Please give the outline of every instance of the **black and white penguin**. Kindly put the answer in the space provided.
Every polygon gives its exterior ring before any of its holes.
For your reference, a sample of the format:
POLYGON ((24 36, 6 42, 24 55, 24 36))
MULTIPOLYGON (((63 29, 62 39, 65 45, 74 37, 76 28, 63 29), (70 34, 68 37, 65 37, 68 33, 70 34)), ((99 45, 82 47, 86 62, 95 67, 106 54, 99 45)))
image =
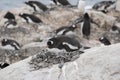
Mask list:
POLYGON ((41 23, 42 21, 37 17, 32 14, 22 13, 24 14, 20 14, 18 15, 26 21, 26 23, 41 23))
POLYGON ((4 64, 0 64, 0 68, 2 69, 10 65, 7 63, 2 63, 4 64))
POLYGON ((88 14, 89 13, 85 13, 84 15, 82 27, 81 25, 82 30, 81 28, 83 36, 84 37, 86 38, 89 39, 91 27, 91 20, 88 14))
POLYGON ((115 33, 119 34, 120 32, 120 28, 118 26, 114 25, 113 25, 111 29, 112 34, 113 33, 115 33))
POLYGON ((99 11, 104 10, 106 13, 106 10, 108 10, 112 8, 115 8, 115 1, 102 1, 97 3, 92 7, 92 8, 96 10, 101 10, 99 11))
POLYGON ((15 26, 17 23, 15 19, 15 15, 12 13, 8 11, 4 16, 5 20, 6 18, 7 20, 4 24, 5 28, 6 27, 9 25, 10 26, 11 25, 15 26))
POLYGON ((8 11, 4 16, 4 18, 8 19, 9 20, 15 20, 15 18, 14 14, 8 11))
POLYGON ((21 49, 20 48, 20 47, 19 43, 14 40, 10 39, 2 39, 1 43, 3 48, 4 49, 17 50, 21 49))
POLYGON ((26 4, 33 8, 35 12, 39 12, 40 10, 45 11, 47 11, 49 9, 46 7, 47 6, 42 3, 38 1, 29 1, 24 3, 26 4))
POLYGON ((56 48, 61 50, 64 49, 68 52, 70 52, 78 50, 83 47, 82 46, 80 43, 78 43, 80 42, 75 39, 67 36, 62 36, 64 35, 60 36, 54 37, 50 39, 49 39, 47 43, 48 47, 48 48, 53 49, 51 48, 56 48))
POLYGON ((69 0, 50 0, 53 1, 56 5, 60 4, 64 6, 71 5, 68 1, 69 0))
POLYGON ((55 31, 56 35, 64 35, 69 34, 69 33, 74 31, 77 27, 74 23, 73 25, 69 26, 64 26, 59 28, 55 31))
POLYGON ((111 43, 106 37, 102 37, 98 39, 100 40, 99 41, 105 45, 111 45, 111 43))

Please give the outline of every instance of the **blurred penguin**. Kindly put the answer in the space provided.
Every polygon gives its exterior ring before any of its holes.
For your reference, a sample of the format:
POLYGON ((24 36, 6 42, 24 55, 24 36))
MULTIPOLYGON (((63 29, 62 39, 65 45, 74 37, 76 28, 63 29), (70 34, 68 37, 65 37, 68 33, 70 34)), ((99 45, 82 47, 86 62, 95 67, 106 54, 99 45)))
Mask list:
POLYGON ((56 35, 67 35, 72 34, 77 27, 77 26, 78 25, 74 24, 70 26, 64 26, 59 28, 55 31, 56 35))
POLYGON ((48 7, 42 3, 38 1, 29 1, 24 3, 34 9, 35 12, 40 12, 42 10, 43 11, 47 11, 48 9, 48 7))
POLYGON ((25 22, 29 24, 30 23, 42 23, 42 22, 38 17, 33 15, 34 14, 21 13, 18 15, 25 21, 27 21, 25 22))
POLYGON ((1 70, 2 69, 8 67, 10 65, 7 63, 3 63, 1 64, 0 65, 1 70))
POLYGON ((81 26, 82 33, 84 38, 89 39, 91 28, 91 21, 88 13, 85 13, 84 15, 83 22, 81 26))
POLYGON ((107 13, 109 11, 107 10, 114 9, 115 9, 116 5, 115 2, 117 1, 103 1, 96 3, 93 7, 93 9, 100 11, 104 12, 102 13, 107 13))
POLYGON ((4 49, 13 50, 19 50, 20 48, 20 47, 19 43, 14 40, 10 39, 2 39, 1 43, 2 45, 3 50, 4 49))
POLYGON ((111 43, 106 37, 103 37, 99 38, 99 40, 102 44, 107 45, 111 45, 111 43))

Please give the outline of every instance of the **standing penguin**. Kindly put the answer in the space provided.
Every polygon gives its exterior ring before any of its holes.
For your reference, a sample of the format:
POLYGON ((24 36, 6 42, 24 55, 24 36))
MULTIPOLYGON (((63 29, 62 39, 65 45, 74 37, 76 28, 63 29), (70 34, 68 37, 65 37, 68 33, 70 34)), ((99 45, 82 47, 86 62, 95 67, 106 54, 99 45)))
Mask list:
POLYGON ((83 22, 82 31, 83 37, 87 38, 88 39, 89 39, 91 27, 91 20, 88 14, 89 13, 85 13, 84 15, 83 22))
POLYGON ((42 3, 38 1, 29 1, 24 3, 26 4, 33 8, 35 12, 39 12, 40 10, 45 11, 47 11, 49 9, 46 7, 47 6, 42 3))
POLYGON ((48 47, 48 48, 52 49, 50 48, 56 48, 62 50, 60 49, 64 49, 68 52, 70 52, 78 50, 81 48, 83 48, 83 47, 79 42, 79 41, 73 38, 66 36, 62 36, 64 35, 60 36, 54 37, 50 39, 49 39, 47 43, 48 47))
POLYGON ((3 39, 1 42, 3 49, 18 50, 20 49, 20 47, 19 43, 14 40, 8 39, 3 39))
POLYGON ((37 17, 31 14, 23 13, 24 14, 20 14, 18 15, 22 18, 27 22, 25 23, 41 23, 42 21, 37 17))
POLYGON ((106 37, 102 37, 98 39, 100 40, 99 41, 105 45, 111 45, 111 43, 106 37))

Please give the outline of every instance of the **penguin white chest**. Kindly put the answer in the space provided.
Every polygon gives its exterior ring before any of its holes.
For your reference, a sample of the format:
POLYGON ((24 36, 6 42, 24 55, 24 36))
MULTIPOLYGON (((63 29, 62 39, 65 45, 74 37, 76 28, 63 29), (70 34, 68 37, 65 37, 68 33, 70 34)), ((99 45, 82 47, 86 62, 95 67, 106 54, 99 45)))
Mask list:
POLYGON ((67 45, 69 48, 75 50, 73 49, 78 49, 78 47, 76 46, 74 46, 66 42, 63 42, 63 45, 67 45))
POLYGON ((16 49, 12 46, 10 45, 6 45, 1 47, 4 49, 10 50, 14 50, 16 49))
POLYGON ((27 17, 29 23, 34 23, 31 19, 30 17, 27 17))

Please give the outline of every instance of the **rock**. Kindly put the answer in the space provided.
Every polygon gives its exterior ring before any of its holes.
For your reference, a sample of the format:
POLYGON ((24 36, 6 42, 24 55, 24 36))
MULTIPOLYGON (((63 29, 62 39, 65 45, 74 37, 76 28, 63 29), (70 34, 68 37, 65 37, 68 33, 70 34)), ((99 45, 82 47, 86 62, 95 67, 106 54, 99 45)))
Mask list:
POLYGON ((30 62, 32 58, 30 56, 29 58, 19 62, 11 65, 1 70, 0 71, 1 75, 0 76, 1 80, 103 80, 101 79, 108 80, 119 80, 120 78, 120 67, 119 69, 120 63, 120 59, 119 61, 120 56, 119 51, 120 53, 120 44, 115 44, 115 45, 99 47, 94 48, 87 50, 86 50, 84 54, 81 54, 79 58, 74 60, 75 61, 65 63, 61 69, 57 66, 59 66, 58 64, 44 68, 42 68, 38 70, 34 70, 29 63, 30 62))
POLYGON ((120 1, 118 0, 116 0, 116 10, 119 11, 120 11, 120 1))

